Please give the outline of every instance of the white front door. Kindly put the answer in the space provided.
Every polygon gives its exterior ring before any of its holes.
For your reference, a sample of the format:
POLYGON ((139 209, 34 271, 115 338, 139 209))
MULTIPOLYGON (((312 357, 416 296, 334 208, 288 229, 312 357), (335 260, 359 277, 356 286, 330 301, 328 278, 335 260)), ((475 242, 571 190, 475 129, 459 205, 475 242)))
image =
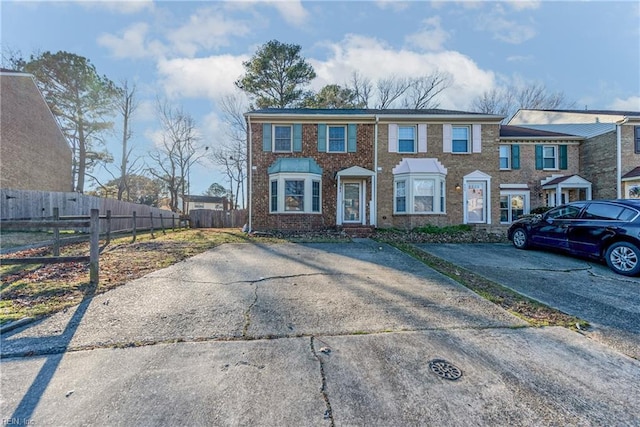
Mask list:
POLYGON ((362 186, 361 182, 344 182, 342 186, 342 223, 362 223, 363 214, 362 191, 362 186))
POLYGON ((487 223, 487 214, 486 209, 487 205, 486 190, 487 183, 484 181, 468 181, 466 188, 467 214, 467 219, 468 223, 487 223))

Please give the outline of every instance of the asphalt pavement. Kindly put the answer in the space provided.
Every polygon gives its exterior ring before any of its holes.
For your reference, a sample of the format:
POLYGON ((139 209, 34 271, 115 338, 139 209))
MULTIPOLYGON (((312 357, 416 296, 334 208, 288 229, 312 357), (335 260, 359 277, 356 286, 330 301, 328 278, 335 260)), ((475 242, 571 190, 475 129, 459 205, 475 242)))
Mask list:
POLYGON ((640 362, 588 336, 559 327, 535 328, 394 248, 365 239, 350 243, 330 244, 224 245, 85 301, 77 307, 2 335, 0 418, 5 425, 176 425, 365 425, 369 426, 406 425, 639 425, 640 402, 640 362))
POLYGON ((595 261, 552 252, 537 250, 517 250, 510 244, 420 244, 419 248, 439 257, 447 260, 538 301, 589 322, 591 326, 583 333, 590 338, 604 343, 640 361, 640 277, 629 277, 616 274, 604 264, 595 261))

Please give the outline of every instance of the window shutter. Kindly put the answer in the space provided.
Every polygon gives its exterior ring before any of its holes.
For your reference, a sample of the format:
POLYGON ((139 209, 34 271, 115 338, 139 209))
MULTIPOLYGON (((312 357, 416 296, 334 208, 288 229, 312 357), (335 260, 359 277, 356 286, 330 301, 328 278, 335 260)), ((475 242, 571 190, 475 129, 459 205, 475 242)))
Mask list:
POLYGON ((535 169, 538 170, 542 170, 543 168, 543 146, 541 145, 536 145, 535 148, 535 169))
POLYGON ((481 153, 481 143, 482 145, 481 138, 481 125, 479 124, 473 124, 472 127, 472 152, 475 153, 481 153))
POLYGON ((512 145, 511 148, 511 168, 514 169, 520 169, 520 149, 519 145, 512 145))
POLYGON ((350 152, 356 152, 357 138, 357 125, 355 124, 350 124, 348 125, 347 134, 347 139, 348 137, 347 146, 347 151, 350 152))
POLYGON ((418 127, 418 152, 425 153, 427 152, 427 125, 425 124, 419 124, 418 127))
POLYGON ((318 124, 318 141, 317 139, 318 152, 325 152, 327 151, 326 146, 326 124, 318 124))
POLYGON ((557 148, 559 148, 559 165, 560 169, 566 170, 568 167, 568 154, 567 145, 561 145, 557 148))
POLYGON ((443 124, 443 152, 446 153, 451 153, 452 151, 452 125, 450 124, 443 124))
POLYGON ((397 153, 398 151, 398 125, 396 124, 389 124, 388 127, 388 145, 389 143, 388 151, 392 153, 397 153))
POLYGON ((302 150, 302 124, 293 124, 293 151, 296 152, 301 152, 302 150))
POLYGON ((263 151, 272 151, 272 139, 271 124, 269 123, 263 123, 263 151))

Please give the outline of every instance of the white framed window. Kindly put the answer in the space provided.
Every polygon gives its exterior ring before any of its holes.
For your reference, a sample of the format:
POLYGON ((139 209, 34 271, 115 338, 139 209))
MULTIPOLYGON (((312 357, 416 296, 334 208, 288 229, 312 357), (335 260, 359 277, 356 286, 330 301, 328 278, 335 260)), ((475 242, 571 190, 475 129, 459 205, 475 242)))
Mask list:
POLYGON ((341 153, 346 152, 346 134, 347 136, 346 126, 333 126, 329 125, 327 128, 327 144, 328 152, 335 153, 341 153))
POLYGON ((292 152, 292 134, 293 134, 291 125, 273 125, 273 152, 292 152))
POLYGON ((270 213, 320 213, 322 200, 321 197, 321 176, 316 174, 308 173, 276 173, 270 175, 270 196, 269 200, 270 213))
POLYGON ((444 175, 437 174, 417 173, 419 174, 408 174, 396 175, 394 178, 394 213, 421 214, 439 214, 445 212, 445 179, 444 175))
POLYGON ((558 169, 558 146, 543 146, 542 160, 543 164, 543 170, 554 170, 558 169))
POLYGON ((470 126, 452 126, 452 146, 451 144, 452 153, 471 153, 470 126))
POLYGON ((398 153, 412 153, 416 152, 416 126, 398 126, 398 153))
POLYGON ((507 170, 511 169, 511 145, 500 145, 499 150, 499 166, 501 170, 507 170))
POLYGON ((529 213, 530 209, 529 202, 529 191, 501 191, 500 198, 500 223, 507 224, 513 222, 521 216, 529 213))

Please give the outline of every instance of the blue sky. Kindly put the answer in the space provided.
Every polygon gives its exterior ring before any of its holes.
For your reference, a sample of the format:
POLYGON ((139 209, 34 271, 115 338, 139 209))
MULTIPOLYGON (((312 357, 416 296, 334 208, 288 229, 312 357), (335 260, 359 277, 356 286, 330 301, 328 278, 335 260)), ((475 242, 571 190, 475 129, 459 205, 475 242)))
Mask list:
MULTIPOLYGON (((552 92, 562 91, 576 108, 640 110, 640 3, 636 1, 405 1, 269 1, 155 1, 91 1, 65 2, 1 0, 1 45, 27 56, 34 52, 63 50, 89 58, 99 72, 117 83, 124 79, 137 84, 140 106, 134 119, 134 142, 138 156, 152 149, 160 131, 153 107, 158 96, 184 108, 196 121, 203 146, 213 146, 225 137, 217 103, 223 96, 235 93, 233 82, 243 73, 242 62, 248 60, 259 46, 272 39, 298 44, 318 75, 311 87, 316 90, 329 83, 344 84, 355 70, 373 80, 384 77, 422 75, 439 70, 452 76, 452 85, 439 97, 440 108, 470 110, 472 100, 486 90, 510 84, 541 82, 552 92)), ((206 163, 192 170, 191 193, 200 195, 213 182, 225 183, 213 165, 206 163)), ((117 136, 107 147, 118 161, 117 136)))

